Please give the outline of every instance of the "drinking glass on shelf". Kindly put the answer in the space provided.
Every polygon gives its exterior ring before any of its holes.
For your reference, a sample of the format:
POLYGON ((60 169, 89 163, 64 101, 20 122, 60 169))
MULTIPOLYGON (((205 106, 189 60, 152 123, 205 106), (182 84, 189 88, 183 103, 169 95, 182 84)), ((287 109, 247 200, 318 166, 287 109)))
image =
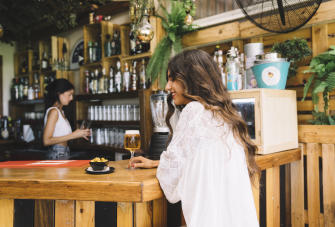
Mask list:
POLYGON ((127 130, 125 131, 124 140, 124 148, 130 151, 131 155, 131 159, 132 158, 134 157, 134 153, 135 151, 140 149, 141 143, 139 130, 127 130))

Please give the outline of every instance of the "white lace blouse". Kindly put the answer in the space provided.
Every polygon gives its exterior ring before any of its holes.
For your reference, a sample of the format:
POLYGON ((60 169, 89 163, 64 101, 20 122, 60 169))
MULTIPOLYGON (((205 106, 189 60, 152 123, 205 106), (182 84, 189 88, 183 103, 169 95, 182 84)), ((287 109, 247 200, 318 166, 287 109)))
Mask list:
POLYGON ((183 110, 180 115, 172 140, 167 149, 162 153, 157 171, 157 177, 168 201, 174 203, 181 201, 183 213, 188 227, 254 227, 259 226, 256 213, 252 192, 250 180, 248 174, 244 151, 241 145, 235 140, 230 127, 214 117, 211 111, 207 110, 198 102, 190 102, 183 110))

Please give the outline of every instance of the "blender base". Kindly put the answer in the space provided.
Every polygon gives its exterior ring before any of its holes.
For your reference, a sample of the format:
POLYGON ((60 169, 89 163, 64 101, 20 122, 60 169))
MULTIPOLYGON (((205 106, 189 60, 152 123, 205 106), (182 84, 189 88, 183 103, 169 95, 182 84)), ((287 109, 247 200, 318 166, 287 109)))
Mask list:
POLYGON ((167 143, 169 136, 169 134, 167 133, 160 133, 156 132, 155 134, 154 132, 151 138, 149 153, 149 158, 153 160, 159 160, 160 158, 161 153, 167 148, 167 143))

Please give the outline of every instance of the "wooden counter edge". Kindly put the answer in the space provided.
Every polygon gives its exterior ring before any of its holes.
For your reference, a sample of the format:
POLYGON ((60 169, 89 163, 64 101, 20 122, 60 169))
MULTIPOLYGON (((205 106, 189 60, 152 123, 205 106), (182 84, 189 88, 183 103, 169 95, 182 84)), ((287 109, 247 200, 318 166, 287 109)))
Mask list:
POLYGON ((273 167, 291 163, 292 162, 297 161, 301 159, 301 152, 300 148, 296 148, 298 149, 293 149, 266 155, 256 155, 256 162, 257 164, 260 168, 262 170, 273 167))

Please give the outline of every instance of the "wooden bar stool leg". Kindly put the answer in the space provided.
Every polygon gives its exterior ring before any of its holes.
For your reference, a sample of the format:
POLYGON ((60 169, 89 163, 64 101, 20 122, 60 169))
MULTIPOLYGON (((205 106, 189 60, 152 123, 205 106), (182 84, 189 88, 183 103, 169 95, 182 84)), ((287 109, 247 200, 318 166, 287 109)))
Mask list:
POLYGON ((12 199, 0 199, 0 226, 13 227, 14 221, 14 200, 12 199))
POLYGON ((285 226, 291 226, 291 168, 290 164, 286 164, 288 165, 285 165, 285 226))
POLYGON ((279 166, 278 166, 266 170, 266 207, 267 211, 266 214, 266 222, 267 226, 276 227, 280 227, 280 175, 280 171, 279 166))
POLYGON ((133 226, 140 227, 151 227, 152 225, 152 202, 144 202, 142 203, 135 203, 134 214, 135 225, 133 226))
POLYGON ((324 199, 323 197, 324 203, 324 226, 328 227, 333 226, 335 226, 335 164, 335 148, 334 144, 323 144, 322 147, 322 155, 323 175, 322 173, 323 179, 323 191, 324 199))
POLYGON ((304 207, 304 179, 303 160, 303 156, 305 145, 301 145, 301 156, 302 156, 301 160, 291 163, 291 213, 291 217, 292 227, 305 227, 304 212, 305 212, 304 207))
POLYGON ((120 202, 118 203, 117 204, 117 227, 133 227, 133 203, 120 202))
POLYGON ((157 199, 153 201, 153 227, 167 227, 167 202, 165 197, 162 198, 158 199, 157 199))
POLYGON ((53 227, 54 225, 54 200, 35 200, 34 219, 34 227, 46 227, 44 226, 53 227))
POLYGON ((75 226, 78 227, 94 227, 95 225, 94 219, 95 217, 95 202, 93 201, 76 201, 76 207, 75 226))
POLYGON ((56 200, 55 203, 55 227, 74 227, 75 225, 75 204, 73 200, 56 200))

